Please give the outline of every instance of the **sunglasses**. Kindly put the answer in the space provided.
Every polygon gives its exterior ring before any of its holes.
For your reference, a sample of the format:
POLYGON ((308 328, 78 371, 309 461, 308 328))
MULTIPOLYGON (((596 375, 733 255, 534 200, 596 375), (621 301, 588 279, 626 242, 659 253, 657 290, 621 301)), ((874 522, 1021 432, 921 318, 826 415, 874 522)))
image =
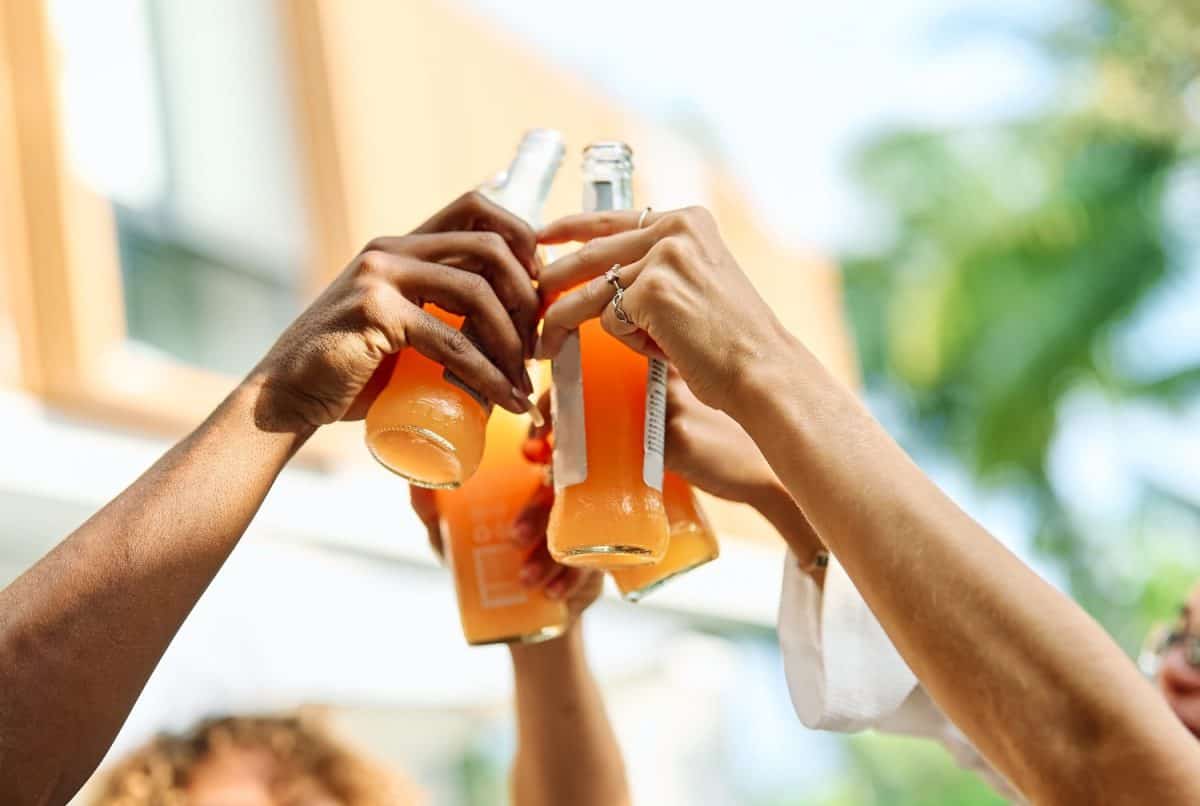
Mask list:
POLYGON ((1178 624, 1163 624, 1152 628, 1139 656, 1139 665, 1146 674, 1153 675, 1159 670, 1163 658, 1169 651, 1181 646, 1185 662, 1193 668, 1200 669, 1200 634, 1190 633, 1178 624))

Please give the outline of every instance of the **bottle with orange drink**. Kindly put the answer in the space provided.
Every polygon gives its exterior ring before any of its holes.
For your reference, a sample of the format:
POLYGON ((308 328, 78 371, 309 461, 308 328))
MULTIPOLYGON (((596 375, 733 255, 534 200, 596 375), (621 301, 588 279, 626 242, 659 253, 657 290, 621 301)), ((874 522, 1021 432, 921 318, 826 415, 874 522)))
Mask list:
MULTIPOLYGON (((415 485, 437 489, 451 489, 459 486, 475 472, 483 455, 490 403, 436 363, 412 349, 400 353, 388 382, 369 409, 366 418, 366 441, 371 454, 383 465, 415 485)), ((554 130, 539 129, 527 132, 509 169, 481 192, 537 226, 540 209, 563 157, 563 137, 554 130)), ((456 328, 462 319, 431 306, 429 312, 456 328)))
MULTIPOLYGON (((453 574, 462 627, 467 641, 473 645, 506 642, 536 642, 552 638, 564 632, 569 618, 565 603, 548 599, 541 590, 529 590, 519 582, 519 571, 526 557, 511 541, 511 529, 516 517, 546 479, 546 468, 526 460, 521 449, 529 429, 529 417, 497 408, 486 424, 486 448, 481 438, 482 459, 476 472, 456 489, 438 489, 437 498, 449 564, 453 574)), ((510 170, 482 192, 536 227, 553 178, 563 153, 561 134, 550 130, 533 130, 524 136, 510 170)))
POLYGON ((522 585, 518 576, 526 554, 510 542, 512 524, 541 484, 547 483, 545 467, 528 461, 521 452, 529 427, 529 417, 497 409, 488 423, 486 448, 478 471, 458 489, 436 492, 448 560, 454 579, 462 627, 468 643, 473 645, 506 642, 531 643, 559 636, 566 628, 568 615, 565 603, 549 599, 542 590, 530 590, 522 585))
POLYGON ((677 475, 669 472, 664 474, 663 494, 666 512, 670 527, 669 545, 665 557, 656 564, 611 570, 611 575, 623 597, 629 601, 636 602, 672 579, 716 559, 719 555, 718 541, 689 484, 677 475))
MULTIPOLYGON (((651 564, 664 558, 670 533, 663 498, 663 444, 666 395, 666 364, 637 354, 602 330, 599 320, 591 320, 570 336, 553 362, 552 406, 555 438, 553 469, 556 496, 548 527, 549 548, 555 560, 564 564, 609 569, 651 564)), ((584 151, 584 209, 590 211, 632 208, 632 153, 625 143, 608 141, 591 144, 584 151)))

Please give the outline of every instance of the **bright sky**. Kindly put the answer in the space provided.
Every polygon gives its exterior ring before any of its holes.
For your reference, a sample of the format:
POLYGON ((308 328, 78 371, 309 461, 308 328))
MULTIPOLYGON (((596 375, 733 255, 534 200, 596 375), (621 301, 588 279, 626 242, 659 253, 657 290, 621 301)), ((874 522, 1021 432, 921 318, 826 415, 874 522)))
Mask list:
POLYGON ((767 221, 785 238, 833 248, 862 237, 864 214, 845 169, 848 156, 863 137, 895 122, 956 125, 1020 113, 1046 98, 1049 76, 1035 53, 1011 33, 1018 28, 1036 28, 1067 15, 1071 0, 1051 4, 1034 0, 938 0, 817 2, 813 0, 741 0, 733 13, 729 4, 607 0, 603 4, 538 0, 458 0, 484 11, 557 62, 588 77, 613 95, 658 120, 692 120, 706 127, 736 174, 743 179, 767 221))

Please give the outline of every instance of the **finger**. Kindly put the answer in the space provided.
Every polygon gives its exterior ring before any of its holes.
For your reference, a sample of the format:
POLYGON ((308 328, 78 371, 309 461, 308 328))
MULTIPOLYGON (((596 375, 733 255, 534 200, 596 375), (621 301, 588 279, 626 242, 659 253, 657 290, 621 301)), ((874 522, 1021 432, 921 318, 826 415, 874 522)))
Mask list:
POLYGON ((552 410, 551 395, 549 390, 544 390, 539 396, 536 402, 542 421, 540 425, 531 421, 528 431, 527 436, 530 440, 546 440, 552 428, 552 410))
POLYGON ((618 316, 616 304, 610 304, 604 308, 600 318, 603 329, 635 351, 650 358, 657 358, 667 361, 667 357, 645 330, 640 327, 632 312, 639 310, 638 299, 642 296, 641 292, 635 294, 636 286, 632 286, 624 293, 620 308, 625 314, 624 320, 618 316))
POLYGON ((417 234, 462 230, 486 231, 495 232, 505 240, 514 256, 527 270, 532 278, 537 276, 536 248, 537 244, 536 233, 523 219, 491 201, 475 190, 461 196, 414 231, 417 234))
POLYGON ((544 593, 548 598, 555 599, 561 599, 567 586, 567 582, 577 570, 561 565, 556 564, 548 576, 544 578, 541 584, 544 593))
POLYGON ((640 219, 643 226, 647 227, 659 220, 666 214, 650 211, 642 221, 643 209, 581 213, 569 215, 552 222, 537 233, 538 242, 545 244, 555 244, 573 241, 584 241, 637 229, 640 219))
POLYGON ((656 233, 648 229, 638 229, 590 241, 579 249, 551 263, 542 270, 539 280, 539 291, 545 297, 572 288, 580 283, 602 274, 614 265, 624 266, 641 260, 657 241, 656 233))
POLYGON ((363 419, 374 400, 384 389, 390 379, 395 367, 397 357, 394 353, 385 356, 370 378, 356 396, 342 419, 350 421, 354 421, 363 419))
POLYGON ((493 289, 481 275, 448 268, 439 264, 405 260, 396 273, 395 283, 406 297, 434 303, 447 312, 464 315, 470 324, 464 335, 474 336, 494 362, 507 376, 513 386, 530 394, 533 386, 527 381, 524 363, 524 346, 515 326, 493 289))
POLYGON ((444 545, 441 533, 438 508, 435 491, 410 485, 410 499, 413 510, 426 528, 431 547, 440 558, 444 553, 444 545))
POLYGON ((591 572, 585 569, 571 567, 547 584, 545 590, 547 597, 551 599, 569 599, 576 595, 589 580, 591 572))
POLYGON ((553 561, 546 543, 540 543, 524 562, 519 572, 519 580, 523 586, 533 588, 540 587, 552 579, 563 568, 553 561))
POLYGON ((487 279, 516 326, 524 347, 526 356, 530 356, 535 341, 540 301, 527 269, 518 261, 503 238, 494 232, 455 232, 410 235, 402 238, 379 238, 372 242, 373 247, 415 258, 425 262, 443 264, 482 275, 487 279))
POLYGON ((529 401, 483 353, 460 331, 456 330, 420 308, 405 300, 409 306, 404 327, 404 342, 422 354, 445 367, 490 401, 514 413, 523 414, 533 407, 529 401))
MULTIPOLYGON (((614 296, 614 287, 603 277, 596 277, 575 290, 562 296, 547 309, 543 321, 542 333, 535 351, 535 357, 545 359, 556 355, 567 335, 586 321, 601 315, 614 296)), ((629 290, 643 267, 643 262, 639 261, 617 271, 618 282, 629 290)), ((630 297, 626 291, 626 301, 630 297)))
POLYGON ((526 550, 545 540, 548 521, 554 501, 554 489, 548 486, 540 486, 513 522, 510 539, 517 548, 526 550))

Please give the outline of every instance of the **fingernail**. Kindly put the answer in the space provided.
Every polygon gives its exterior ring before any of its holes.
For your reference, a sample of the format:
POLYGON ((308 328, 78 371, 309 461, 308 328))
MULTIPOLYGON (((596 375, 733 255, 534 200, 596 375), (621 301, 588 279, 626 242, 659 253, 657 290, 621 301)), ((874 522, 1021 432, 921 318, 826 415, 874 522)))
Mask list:
POLYGON ((534 426, 539 429, 545 427, 545 420, 540 408, 536 405, 532 405, 529 411, 530 418, 534 426))
POLYGON ((522 522, 518 522, 512 529, 511 539, 515 542, 522 544, 528 542, 532 537, 532 530, 528 523, 522 522))
POLYGON ((531 586, 535 584, 541 576, 541 568, 536 564, 525 564, 520 570, 519 575, 520 582, 526 586, 531 586))
POLYGON ((565 592, 565 584, 560 580, 556 580, 546 587, 545 592, 546 596, 552 600, 556 600, 561 598, 565 592))
POLYGON ((511 389, 510 395, 513 402, 519 410, 530 415, 531 419, 535 426, 540 427, 544 425, 544 419, 537 405, 528 397, 521 393, 522 392, 515 387, 511 389))

